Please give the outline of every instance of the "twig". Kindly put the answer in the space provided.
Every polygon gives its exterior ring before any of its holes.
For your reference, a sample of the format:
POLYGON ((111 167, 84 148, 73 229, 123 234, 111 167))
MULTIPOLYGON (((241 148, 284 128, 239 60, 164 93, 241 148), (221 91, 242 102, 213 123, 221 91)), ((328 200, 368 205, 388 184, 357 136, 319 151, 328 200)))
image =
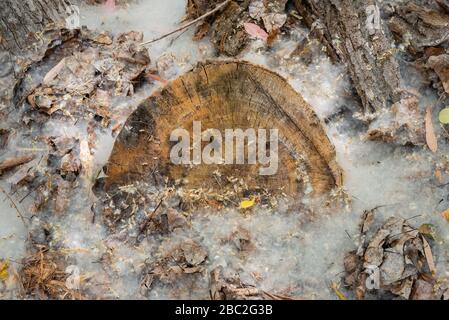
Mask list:
POLYGON ((139 238, 144 232, 148 226, 154 216, 162 204, 164 197, 162 197, 155 208, 152 212, 146 219, 144 223, 140 228, 139 232, 136 238, 136 245, 139 241, 138 240, 139 238))
POLYGON ((6 195, 6 196, 9 200, 17 212, 20 218, 24 224, 26 227, 27 225, 27 224, 24 217, 21 212, 18 208, 15 202, 5 190, 1 187, 0 186, 0 191, 6 195))
POLYGON ((225 1, 218 5, 214 9, 210 11, 190 22, 170 32, 152 40, 145 42, 144 42, 139 45, 143 46, 163 39, 171 35, 189 27, 206 18, 210 16, 218 11, 227 5, 232 0, 225 0, 225 1))
POLYGON ((0 176, 5 172, 12 169, 16 167, 32 161, 35 157, 34 155, 29 155, 27 156, 22 156, 20 157, 7 159, 1 162, 0 163, 0 176))

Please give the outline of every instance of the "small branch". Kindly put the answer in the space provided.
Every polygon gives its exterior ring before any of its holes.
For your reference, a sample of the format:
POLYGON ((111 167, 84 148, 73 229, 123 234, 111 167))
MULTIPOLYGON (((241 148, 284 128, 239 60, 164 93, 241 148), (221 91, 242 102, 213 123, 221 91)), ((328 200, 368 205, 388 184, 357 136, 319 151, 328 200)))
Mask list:
POLYGON ((170 32, 166 34, 154 39, 140 44, 142 46, 153 43, 157 41, 161 40, 173 34, 183 30, 210 16, 226 6, 227 4, 231 2, 231 0, 227 0, 222 3, 218 5, 217 6, 217 7, 201 16, 194 20, 170 32))
POLYGON ((23 164, 27 163, 31 161, 35 158, 33 154, 29 156, 22 156, 20 157, 7 159, 1 162, 0 163, 0 176, 5 172, 23 164))
POLYGON ((0 191, 6 195, 6 196, 9 200, 14 208, 17 212, 20 218, 24 224, 26 227, 27 225, 27 224, 23 215, 19 209, 18 208, 15 202, 7 192, 1 187, 0 186, 0 191))

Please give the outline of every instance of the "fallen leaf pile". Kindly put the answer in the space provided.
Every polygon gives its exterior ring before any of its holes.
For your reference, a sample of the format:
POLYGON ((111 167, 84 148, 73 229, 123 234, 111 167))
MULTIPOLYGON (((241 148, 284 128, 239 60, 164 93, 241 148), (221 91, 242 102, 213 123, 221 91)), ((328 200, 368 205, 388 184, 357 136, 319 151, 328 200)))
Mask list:
MULTIPOLYGON (((22 121, 18 124, 28 127, 25 131, 31 130, 33 141, 23 143, 40 145, 36 148, 30 148, 30 154, 22 154, 6 157, 0 161, 0 175, 8 173, 8 180, 12 191, 17 192, 20 188, 21 198, 30 196, 35 199, 30 211, 39 212, 51 204, 56 212, 62 214, 68 209, 71 191, 82 182, 92 183, 94 179, 93 155, 98 139, 96 131, 118 129, 127 115, 127 111, 116 111, 125 101, 132 108, 132 97, 144 80, 150 60, 147 50, 139 45, 143 37, 142 33, 131 31, 114 37, 105 32, 101 33, 92 32, 84 28, 80 30, 54 32, 53 41, 39 61, 30 61, 18 83, 14 98, 21 107, 19 115, 22 121), (53 121, 60 121, 64 133, 59 136, 51 136, 40 131, 47 123, 50 115, 53 121), (84 133, 72 132, 72 123, 74 127, 86 128, 84 133)), ((0 145, 7 145, 10 130, 0 129, 0 145)))
POLYGON ((148 263, 145 267, 142 273, 142 277, 141 286, 143 294, 148 294, 158 282, 166 284, 176 285, 182 279, 185 281, 191 281, 195 282, 195 276, 203 272, 204 270, 204 264, 208 255, 207 251, 197 242, 187 238, 186 240, 172 246, 165 247, 160 249, 161 258, 154 262, 148 263))
MULTIPOLYGON (((430 241, 419 230, 414 228, 404 218, 391 217, 376 231, 370 229, 374 221, 374 211, 368 211, 364 213, 360 229, 361 242, 358 249, 347 253, 344 259, 344 265, 346 274, 344 278, 345 282, 354 292, 357 299, 364 299, 368 294, 373 294, 380 298, 423 299, 439 299, 447 288, 439 287, 430 241)), ((423 233, 429 228, 422 228, 423 233)))
POLYGON ((138 78, 142 76, 150 61, 147 51, 137 45, 143 38, 142 33, 130 32, 113 38, 106 33, 96 34, 85 32, 80 34, 78 41, 67 43, 66 51, 71 51, 71 55, 64 56, 45 76, 41 85, 35 88, 32 94, 27 97, 28 102, 35 108, 50 115, 59 110, 67 114, 79 113, 85 109, 104 118, 111 118, 110 101, 113 97, 133 95, 135 86, 139 83, 138 78))

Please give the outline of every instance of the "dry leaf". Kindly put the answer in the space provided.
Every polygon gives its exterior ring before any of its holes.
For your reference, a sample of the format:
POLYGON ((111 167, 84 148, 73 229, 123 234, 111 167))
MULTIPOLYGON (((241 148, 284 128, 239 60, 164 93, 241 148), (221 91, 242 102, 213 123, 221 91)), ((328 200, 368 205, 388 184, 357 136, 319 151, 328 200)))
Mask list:
POLYGON ((257 25, 253 23, 244 23, 244 27, 246 32, 250 35, 259 39, 264 40, 262 41, 267 41, 268 37, 268 33, 261 28, 257 25))
POLYGON ((46 85, 48 85, 51 81, 57 77, 57 76, 61 71, 65 65, 65 58, 62 58, 60 62, 47 73, 43 80, 43 84, 46 85))
POLYGON ((428 106, 426 110, 425 122, 426 134, 426 141, 428 146, 431 151, 435 153, 436 152, 438 148, 437 139, 433 128, 431 106, 428 106))
POLYGON ((9 266, 9 262, 0 260, 0 280, 5 281, 8 279, 9 275, 8 270, 9 266))
POLYGON ((442 215, 449 223, 449 209, 446 209, 442 214, 442 215))
POLYGON ((426 259, 430 270, 432 274, 436 274, 436 269, 431 248, 424 236, 422 236, 423 243, 423 247, 426 259))

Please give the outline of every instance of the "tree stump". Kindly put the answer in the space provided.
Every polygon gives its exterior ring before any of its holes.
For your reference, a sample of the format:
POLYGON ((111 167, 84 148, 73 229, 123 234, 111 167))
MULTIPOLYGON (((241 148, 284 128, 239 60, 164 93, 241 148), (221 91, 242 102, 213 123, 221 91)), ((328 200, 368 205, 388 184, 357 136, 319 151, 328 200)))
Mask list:
POLYGON ((140 181, 146 182, 152 185, 163 184, 187 190, 201 189, 221 193, 234 189, 232 179, 224 179, 231 177, 244 182, 246 191, 257 193, 263 191, 273 195, 284 194, 294 196, 308 191, 317 194, 324 193, 341 184, 342 173, 335 159, 335 151, 324 130, 322 124, 312 109, 294 89, 280 76, 261 67, 244 62, 224 61, 199 65, 192 71, 178 78, 148 99, 129 117, 117 139, 105 171, 104 189, 108 191, 140 181), (178 128, 183 128, 192 133, 194 121, 201 121, 202 130, 217 129, 224 135, 225 129, 278 129, 279 134, 278 153, 278 171, 272 175, 259 175, 260 164, 211 164, 185 165, 173 164, 169 156, 174 143, 169 141, 171 133, 178 128))

